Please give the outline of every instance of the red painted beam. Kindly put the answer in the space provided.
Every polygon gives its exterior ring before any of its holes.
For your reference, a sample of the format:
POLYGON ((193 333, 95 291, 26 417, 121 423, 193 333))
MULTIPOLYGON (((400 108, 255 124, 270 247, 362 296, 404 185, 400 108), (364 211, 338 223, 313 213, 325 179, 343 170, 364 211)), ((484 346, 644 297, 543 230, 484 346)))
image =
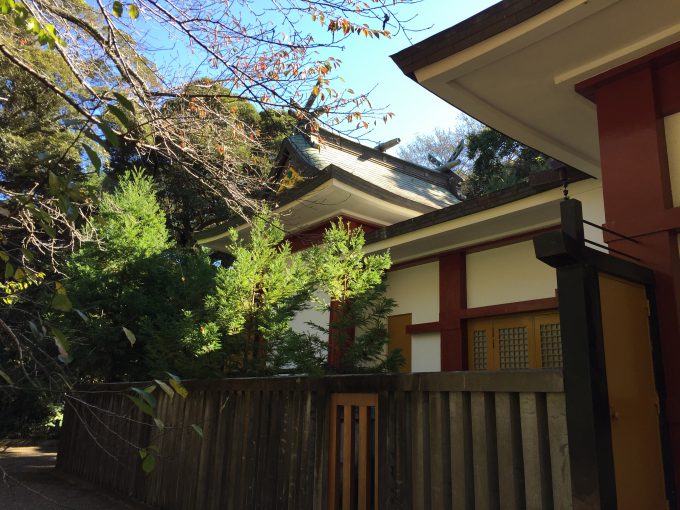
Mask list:
POLYGON ((426 323, 423 323, 407 325, 405 328, 406 333, 411 335, 438 332, 440 332, 442 329, 440 322, 430 322, 426 323))
POLYGON ((547 298, 517 302, 465 309, 461 311, 461 317, 466 319, 486 317, 519 313, 526 313, 547 310, 557 309, 559 305, 557 296, 551 298, 547 298))
POLYGON ((461 318, 461 312, 466 306, 467 291, 466 286, 466 253, 461 251, 439 256, 439 297, 441 337, 441 371, 466 370, 466 346, 461 318))
MULTIPOLYGON (((505 315, 517 313, 525 313, 557 309, 559 306, 558 297, 546 298, 479 307, 461 309, 458 314, 459 319, 467 319, 505 315)), ((442 326, 440 321, 407 325, 405 328, 407 334, 419 334, 439 332, 448 328, 442 326)))

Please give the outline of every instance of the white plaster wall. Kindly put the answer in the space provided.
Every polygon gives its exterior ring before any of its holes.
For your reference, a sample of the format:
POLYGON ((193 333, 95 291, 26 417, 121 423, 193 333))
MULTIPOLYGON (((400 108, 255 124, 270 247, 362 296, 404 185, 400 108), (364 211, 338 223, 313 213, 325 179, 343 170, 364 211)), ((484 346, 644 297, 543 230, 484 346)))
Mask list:
POLYGON ((428 333, 424 334, 412 335, 412 364, 411 368, 412 372, 437 372, 441 370, 441 350, 440 337, 439 333, 428 333))
POLYGON ((473 253, 467 255, 466 263, 467 267, 467 306, 470 308, 543 298, 554 297, 557 286, 555 270, 535 258, 532 240, 473 253))
MULTIPOLYGON (((311 322, 323 327, 328 327, 330 318, 330 314, 328 310, 318 311, 318 303, 310 303, 308 308, 297 313, 297 314, 291 322, 291 328, 296 332, 301 333, 308 332, 323 335, 315 329, 310 327, 305 323, 311 322)), ((324 302, 327 302, 327 296, 320 294, 316 297, 324 302)))
POLYGON ((673 203, 674 207, 680 206, 680 112, 664 118, 666 141, 673 203))
MULTIPOLYGON (((598 225, 603 225, 605 222, 605 215, 602 188, 602 184, 600 180, 589 180, 585 181, 590 185, 585 189, 579 189, 572 197, 581 201, 582 203, 583 218, 598 225)), ((595 242, 604 244, 603 234, 602 230, 596 228, 588 225, 584 225, 584 233, 586 238, 595 242)))
MULTIPOLYGON (((388 287, 387 296, 395 300, 397 305, 392 315, 411 313, 413 324, 429 322, 435 322, 439 320, 439 262, 432 262, 389 272, 387 279, 388 287)), ((411 371, 418 372, 440 371, 441 366, 440 355, 440 333, 430 333, 426 334, 411 335, 411 371)))
POLYGON ((412 313, 412 324, 439 321, 439 262, 432 262, 389 272, 387 279, 387 296, 395 300, 397 305, 392 315, 412 313))

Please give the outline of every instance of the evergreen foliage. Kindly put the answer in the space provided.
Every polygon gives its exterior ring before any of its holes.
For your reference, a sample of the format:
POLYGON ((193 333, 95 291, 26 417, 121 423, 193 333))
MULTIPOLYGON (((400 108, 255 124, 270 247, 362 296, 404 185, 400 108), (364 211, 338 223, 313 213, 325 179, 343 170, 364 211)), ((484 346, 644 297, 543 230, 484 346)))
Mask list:
POLYGON ((396 303, 386 296, 385 274, 391 265, 390 254, 364 255, 363 248, 365 243, 364 232, 359 228, 352 228, 340 219, 326 230, 322 245, 314 253, 318 290, 330 299, 324 306, 330 311, 334 308, 334 316, 328 328, 316 324, 316 329, 323 333, 323 340, 316 341, 335 343, 339 349, 336 362, 328 366, 327 370, 333 372, 383 372, 396 371, 404 362, 403 356, 399 350, 387 351, 386 347, 389 340, 386 322, 396 303))
POLYGON ((70 339, 74 367, 83 379, 107 381, 143 379, 170 371, 194 376, 204 374, 208 368, 197 358, 211 348, 201 335, 195 335, 196 325, 202 318, 203 300, 211 290, 214 270, 206 254, 177 248, 170 243, 164 215, 159 207, 150 178, 139 172, 131 172, 122 177, 115 192, 103 195, 100 212, 97 219, 98 242, 87 245, 73 255, 67 264, 65 285, 73 306, 84 313, 86 321, 69 317, 62 319, 63 331, 70 339))
MULTIPOLYGON (((183 97, 168 100, 163 107, 165 115, 183 118, 183 123, 192 120, 201 127, 186 132, 186 141, 203 147, 205 158, 214 165, 219 165, 226 160, 234 160, 233 165, 244 175, 256 176, 264 185, 283 139, 292 133, 296 119, 285 112, 271 109, 258 111, 253 104, 245 100, 231 97, 228 89, 216 82, 205 78, 193 81, 182 90, 185 95, 200 94, 207 97, 196 97, 188 101, 183 97)), ((108 174, 114 177, 122 175, 132 166, 142 167, 154 180, 160 205, 167 215, 170 234, 181 246, 193 246, 193 232, 217 222, 222 222, 237 215, 229 204, 215 195, 213 190, 205 184, 212 180, 206 164, 196 164, 192 166, 193 179, 188 179, 186 173, 186 161, 191 155, 168 159, 160 157, 156 154, 141 157, 137 149, 131 145, 112 150, 108 174)))
POLYGON ((207 300, 208 307, 214 312, 215 322, 207 326, 210 331, 219 335, 224 357, 224 369, 225 373, 256 374, 276 373, 288 363, 280 350, 295 334, 290 327, 290 322, 309 300, 312 287, 312 274, 304 258, 291 252, 290 243, 284 240, 285 235, 280 221, 265 213, 254 220, 251 227, 249 241, 240 240, 235 230, 230 233, 231 239, 228 250, 235 260, 229 268, 218 268, 215 291, 207 300))
POLYGON ((232 266, 218 269, 215 292, 206 301, 215 318, 204 326, 205 335, 221 345, 224 372, 229 374, 260 375, 290 372, 319 375, 328 372, 373 372, 397 370, 404 359, 398 351, 385 353, 388 336, 385 321, 396 303, 385 296, 384 274, 391 264, 389 254, 364 256, 364 234, 360 229, 352 229, 341 220, 327 229, 321 246, 293 254, 279 220, 268 214, 253 220, 248 241, 240 240, 235 231, 231 231, 231 242, 227 248, 234 259, 232 266), (291 327, 291 320, 320 294, 328 300, 316 300, 317 307, 328 311, 333 306, 342 310, 333 324, 309 325, 313 332, 297 333, 291 327), (336 366, 328 365, 329 336, 337 337, 345 348, 341 363, 336 366), (358 333, 351 341, 347 334, 350 328, 358 333))
MULTIPOLYGON (((338 41, 347 37, 386 38, 386 21, 398 31, 405 29, 393 3, 380 5, 385 21, 375 18, 372 7, 347 10, 346 2, 290 2, 243 21, 252 8, 247 2, 232 6, 199 2, 192 7, 106 3, 0 0, 0 197, 1 235, 0 328, 8 341, 0 354, 0 409, 23 407, 18 402, 48 402, 80 380, 114 380, 146 378, 168 367, 189 376, 216 360, 207 327, 200 331, 194 324, 202 321, 204 296, 212 291, 214 269, 204 254, 177 248, 171 238, 186 248, 193 245, 190 233, 231 215, 252 213, 266 185, 267 164, 281 137, 280 129, 289 129, 295 121, 333 124, 348 115, 365 126, 362 115, 370 105, 365 95, 333 90, 330 79, 340 60, 316 53, 323 48, 337 48, 338 41), (130 177, 130 190, 116 189, 100 209, 98 198, 108 182, 127 182, 126 170, 137 165, 154 177, 157 193, 147 196, 166 212, 169 232, 154 205, 143 201, 144 193, 125 195, 141 183, 141 177, 130 177), (188 43, 190 52, 198 52, 195 66, 177 66, 161 55, 166 38, 137 40, 138 28, 167 29, 170 39, 188 43), (301 24, 310 17, 321 22, 319 34, 307 34, 301 24), (208 68, 218 82, 193 83, 208 68), (251 108, 250 102, 272 110, 266 115, 251 108), (304 107, 296 101, 310 96, 304 107)), ((378 111, 372 118, 389 117, 378 111)))
POLYGON ((399 148, 398 155, 402 158, 425 167, 432 167, 436 161, 443 163, 449 159, 456 146, 463 140, 465 149, 459 157, 460 162, 455 168, 455 172, 463 178, 461 189, 462 195, 466 198, 472 198, 509 187, 525 180, 530 174, 549 169, 552 159, 513 139, 466 116, 461 116, 457 130, 436 128, 432 133, 417 136, 412 142, 399 148))
POLYGON ((543 154, 514 140, 491 128, 486 127, 469 134, 466 139, 467 147, 467 157, 473 161, 472 169, 463 182, 462 191, 468 199, 508 187, 525 179, 532 173, 548 169, 550 160, 543 154))
POLYGON ((124 263, 161 254, 171 246, 165 217, 156 199, 154 187, 151 180, 138 170, 125 174, 118 184, 117 191, 103 195, 97 220, 99 224, 97 232, 106 252, 98 252, 99 257, 107 259, 113 264, 124 263))
MULTIPOLYGON (((73 112, 63 100, 46 90, 35 78, 11 66, 5 59, 0 56, 0 132, 0 169, 3 179, 3 185, 21 189, 33 184, 32 177, 37 173, 43 173, 51 161, 61 160, 60 165, 63 170, 77 168, 81 159, 77 149, 73 147, 77 133, 64 128, 64 123, 73 119, 73 112)), ((64 66, 59 64, 39 50, 28 49, 25 51, 34 58, 37 64, 50 73, 59 76, 68 73, 64 66)))

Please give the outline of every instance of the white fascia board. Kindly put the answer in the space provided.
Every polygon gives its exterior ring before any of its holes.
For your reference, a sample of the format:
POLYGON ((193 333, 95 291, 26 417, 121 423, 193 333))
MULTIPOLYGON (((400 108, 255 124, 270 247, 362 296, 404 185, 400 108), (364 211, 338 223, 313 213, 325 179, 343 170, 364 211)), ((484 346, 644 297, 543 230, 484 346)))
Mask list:
POLYGON ((518 51, 547 37, 622 0, 565 0, 527 20, 466 49, 415 71, 416 80, 421 83, 446 73, 448 81, 464 75, 518 51))
MULTIPOLYGON (((366 245, 365 249, 366 253, 380 252, 404 244, 425 239, 431 236, 449 232, 453 234, 457 229, 490 220, 502 218, 507 215, 553 202, 557 203, 563 199, 563 193, 561 188, 555 188, 530 197, 524 198, 513 202, 427 227, 366 245)), ((463 243, 467 246, 509 236, 526 231, 538 229, 556 224, 553 220, 545 222, 536 222, 507 231, 499 232, 498 235, 488 236, 463 243)), ((570 197, 577 198, 581 194, 601 187, 601 181, 589 180, 573 183, 569 185, 570 197)), ((435 253, 457 248, 463 245, 452 245, 445 248, 438 248, 432 252, 418 254, 417 258, 435 253)))

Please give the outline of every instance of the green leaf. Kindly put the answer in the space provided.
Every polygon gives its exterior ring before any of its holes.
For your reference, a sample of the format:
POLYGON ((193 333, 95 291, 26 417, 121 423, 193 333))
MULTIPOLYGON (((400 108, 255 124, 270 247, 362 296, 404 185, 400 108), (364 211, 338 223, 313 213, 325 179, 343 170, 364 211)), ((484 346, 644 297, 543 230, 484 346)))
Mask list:
POLYGON ((3 251, 0 251, 0 259, 5 262, 7 262, 10 260, 10 256, 7 252, 3 251))
POLYGON ((62 212, 72 221, 77 218, 78 212, 68 197, 64 195, 59 197, 59 207, 62 212))
POLYGON ((148 453, 146 448, 142 448, 139 450, 139 454, 142 460, 143 459, 147 456, 148 453))
POLYGON ((47 233, 50 237, 55 238, 56 238, 56 230, 50 225, 46 222, 42 221, 40 221, 42 229, 43 229, 45 233, 47 233))
POLYGON ((74 308, 73 309, 73 310, 83 321, 87 323, 90 319, 89 318, 85 313, 78 309, 74 308))
POLYGON ((58 329, 54 327, 50 328, 59 352, 58 359, 67 365, 71 360, 69 353, 70 344, 66 336, 58 329))
MULTIPOLYGON (((25 247, 21 247, 21 251, 26 260, 31 261, 34 259, 34 255, 26 248, 25 247)), ((2 257, 2 253, 0 251, 0 257, 2 257)))
POLYGON ((16 269, 16 270, 13 277, 16 281, 21 281, 25 279, 26 277, 26 273, 23 268, 20 267, 16 269))
POLYGON ((13 385, 13 381, 12 380, 9 376, 8 374, 1 370, 0 371, 0 378, 4 379, 7 383, 9 386, 13 385))
POLYGON ((34 337, 39 340, 42 339, 43 336, 36 325, 33 321, 29 321, 29 326, 34 337))
POLYGON ((37 35, 37 39, 40 45, 44 46, 49 44, 49 43, 52 39, 48 33, 44 30, 41 29, 37 35))
POLYGON ((15 269, 13 265, 9 262, 7 262, 5 268, 5 280, 8 280, 12 278, 15 272, 15 269))
POLYGON ((196 424, 192 424, 191 426, 196 433, 202 438, 203 438, 203 428, 196 424))
POLYGON ((174 393, 172 389, 169 385, 164 382, 154 378, 154 382, 172 399, 174 397, 174 393))
POLYGON ((108 105, 108 109, 121 123, 128 131, 133 127, 133 123, 127 116, 122 109, 115 105, 108 105))
POLYGON ((156 462, 155 456, 149 453, 143 461, 142 466, 143 471, 148 474, 152 472, 154 470, 156 462))
POLYGON ((114 15, 115 16, 119 18, 122 16, 123 10, 123 6, 121 2, 117 0, 115 0, 113 3, 112 11, 114 15))
POLYGON ((145 402, 141 399, 137 397, 130 395, 126 395, 137 407, 141 411, 149 416, 154 417, 153 409, 145 402))
POLYGON ((188 391, 181 383, 178 379, 171 378, 168 381, 177 394, 178 394, 184 399, 186 399, 188 395, 188 391))
POLYGON ((79 128, 83 126, 84 122, 82 119, 72 119, 69 118, 61 120, 61 122, 64 126, 73 127, 79 128))
POLYGON ((162 420, 158 418, 154 418, 154 422, 160 431, 163 431, 165 426, 162 420))
POLYGON ((128 7, 128 12, 131 19, 137 19, 139 15, 139 11, 138 7, 134 4, 130 4, 128 7))
POLYGON ((156 398, 152 394, 145 390, 138 388, 132 386, 131 390, 138 394, 152 409, 156 407, 157 403, 156 398))
POLYGON ((61 292, 58 290, 53 297, 51 304, 52 308, 64 312, 68 312, 72 310, 73 306, 70 300, 65 292, 61 292))
POLYGON ((54 172, 50 171, 48 174, 48 184, 51 192, 54 194, 58 193, 60 189, 61 185, 61 179, 54 172))
POLYGON ((99 126, 106 139, 110 145, 116 148, 120 148, 121 144, 119 135, 114 132, 104 121, 99 126))
MULTIPOLYGON (((83 131, 83 134, 88 138, 99 145, 104 148, 106 148, 106 142, 104 141, 98 136, 88 129, 88 130, 83 131)), ((89 156, 89 151, 88 154, 89 156)))
POLYGON ((120 105, 129 111, 133 113, 135 112, 135 108, 133 102, 124 95, 118 92, 113 92, 114 97, 117 99, 120 105))
POLYGON ((35 34, 39 33, 40 29, 40 27, 39 22, 34 18, 32 17, 27 21, 26 26, 26 30, 35 34))
POLYGON ((99 156, 90 146, 86 144, 81 144, 86 153, 89 159, 96 170, 99 171, 101 167, 101 160, 99 156))
POLYGON ((126 327, 122 327, 122 329, 131 345, 132 347, 136 342, 136 337, 134 333, 126 327))

